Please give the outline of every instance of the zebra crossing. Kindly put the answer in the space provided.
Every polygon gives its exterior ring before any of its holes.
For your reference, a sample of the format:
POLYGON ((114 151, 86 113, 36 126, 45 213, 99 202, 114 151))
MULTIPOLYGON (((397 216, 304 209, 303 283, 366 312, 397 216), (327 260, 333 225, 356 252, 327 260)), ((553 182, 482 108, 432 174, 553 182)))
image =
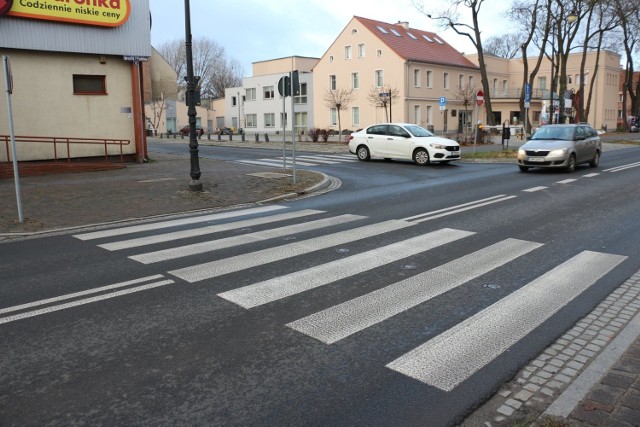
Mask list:
MULTIPOLYGON (((272 266, 295 257, 309 257, 323 250, 334 249, 331 259, 305 268, 268 269, 270 277, 216 293, 218 297, 242 310, 269 309, 269 304, 296 296, 303 299, 308 291, 329 291, 331 284, 345 286, 362 274, 387 268, 393 263, 412 257, 428 257, 431 251, 468 239, 477 234, 473 231, 445 228, 420 233, 422 221, 441 212, 432 212, 403 219, 374 222, 369 217, 347 214, 336 215, 320 210, 293 210, 280 206, 264 206, 237 211, 74 235, 76 239, 95 242, 98 247, 111 252, 124 252, 129 259, 144 264, 153 264, 161 269, 164 261, 180 262, 181 267, 168 269, 152 279, 161 281, 148 287, 171 285, 179 279, 191 284, 207 285, 221 276, 244 271, 256 271, 268 264, 272 266), (223 257, 218 250, 234 248, 233 255, 223 257), (322 235, 309 238, 305 233, 312 230, 322 235), (187 240, 197 236, 206 240, 192 243, 187 240), (339 250, 344 244, 356 249, 339 250), (253 232, 254 226, 265 229, 253 232)), ((511 347, 622 263, 628 257, 584 250, 562 261, 550 270, 456 325, 392 360, 386 361, 386 368, 444 391, 451 391, 511 347)), ((333 345, 376 325, 384 327, 386 321, 494 271, 515 260, 533 256, 545 247, 545 243, 506 238, 465 254, 435 267, 391 283, 381 283, 382 287, 281 325, 326 345, 333 345)), ((479 206, 504 198, 497 196, 475 203, 479 206)))
MULTIPOLYGON (((344 163, 350 163, 358 161, 354 155, 348 154, 317 154, 313 155, 295 155, 295 162, 297 166, 315 166, 334 165, 344 163)), ((287 166, 293 164, 293 156, 279 156, 281 157, 265 158, 254 160, 237 160, 234 162, 253 165, 276 167, 282 168, 285 158, 287 166)))

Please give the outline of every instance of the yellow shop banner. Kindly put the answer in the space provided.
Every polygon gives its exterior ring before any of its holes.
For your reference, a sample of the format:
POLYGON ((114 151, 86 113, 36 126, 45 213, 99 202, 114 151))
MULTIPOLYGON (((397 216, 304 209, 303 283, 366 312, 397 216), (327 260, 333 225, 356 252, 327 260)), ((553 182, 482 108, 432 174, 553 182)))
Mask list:
POLYGON ((10 16, 44 20, 68 22, 89 25, 113 27, 119 26, 126 22, 130 13, 130 5, 129 0, 13 0, 13 4, 6 14, 10 16))

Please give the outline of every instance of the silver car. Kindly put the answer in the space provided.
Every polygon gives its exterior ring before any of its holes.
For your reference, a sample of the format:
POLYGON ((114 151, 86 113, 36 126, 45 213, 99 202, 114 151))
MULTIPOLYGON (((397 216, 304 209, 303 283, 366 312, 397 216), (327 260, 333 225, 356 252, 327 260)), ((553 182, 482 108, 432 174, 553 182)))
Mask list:
POLYGON ((460 146, 456 141, 436 136, 427 130, 415 124, 401 123, 385 123, 370 126, 365 129, 351 134, 349 142, 349 151, 357 155, 360 160, 368 160, 372 157, 381 157, 387 159, 393 159, 412 160, 421 166, 434 162, 446 163, 460 159, 460 146))
POLYGON ((602 153, 601 141, 597 131, 587 124, 580 123, 578 124, 560 124, 548 125, 538 128, 530 140, 518 150, 517 161, 520 171, 525 172, 533 167, 548 168, 563 168, 572 173, 577 165, 588 163, 592 167, 597 167, 602 153))

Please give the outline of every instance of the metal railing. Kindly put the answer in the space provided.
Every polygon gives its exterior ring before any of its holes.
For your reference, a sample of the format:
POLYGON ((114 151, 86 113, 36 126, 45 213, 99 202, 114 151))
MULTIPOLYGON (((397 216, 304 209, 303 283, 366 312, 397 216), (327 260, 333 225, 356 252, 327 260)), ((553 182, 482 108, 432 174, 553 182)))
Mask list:
MULTIPOLYGON (((131 144, 130 140, 107 139, 87 138, 55 137, 25 136, 15 136, 15 141, 22 143, 52 144, 54 160, 59 160, 58 155, 58 145, 63 144, 66 148, 66 158, 67 162, 71 162, 71 145, 103 145, 105 160, 109 159, 108 146, 119 146, 119 154, 121 164, 124 160, 123 151, 123 146, 131 144)), ((9 145, 11 140, 10 135, 0 135, 0 142, 4 140, 6 151, 7 161, 11 161, 9 145)))

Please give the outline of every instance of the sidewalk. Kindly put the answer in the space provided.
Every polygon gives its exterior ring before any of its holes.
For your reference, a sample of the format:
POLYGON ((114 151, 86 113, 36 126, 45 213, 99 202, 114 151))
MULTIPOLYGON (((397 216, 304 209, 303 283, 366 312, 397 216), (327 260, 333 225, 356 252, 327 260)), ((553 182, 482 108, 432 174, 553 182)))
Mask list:
MULTIPOLYGON (((21 184, 25 222, 18 223, 14 179, 0 179, 0 240, 32 235, 68 228, 152 218, 160 216, 186 214, 193 211, 219 209, 293 197, 312 192, 325 191, 332 185, 332 178, 315 172, 298 169, 296 183, 279 169, 201 158, 200 165, 204 192, 195 194, 188 189, 190 165, 188 157, 150 153, 151 162, 143 164, 127 164, 125 169, 106 171, 71 173, 21 178, 21 184)), ((468 417, 463 426, 503 426, 526 425, 555 426, 640 426, 640 281, 639 271, 602 302, 589 314, 533 360, 485 404, 468 417)), ((331 153, 348 153, 347 144, 297 142, 295 150, 331 153)), ((218 141, 200 140, 200 145, 225 145, 282 149, 282 142, 218 141)), ((640 139, 640 134, 613 134, 603 139, 604 151, 622 147, 608 142, 617 139, 640 139)), ((475 146, 477 151, 502 150, 501 144, 475 146)), ((166 143, 187 143, 179 138, 159 141, 166 143)), ((472 150, 474 146, 464 146, 463 152, 472 150)))

